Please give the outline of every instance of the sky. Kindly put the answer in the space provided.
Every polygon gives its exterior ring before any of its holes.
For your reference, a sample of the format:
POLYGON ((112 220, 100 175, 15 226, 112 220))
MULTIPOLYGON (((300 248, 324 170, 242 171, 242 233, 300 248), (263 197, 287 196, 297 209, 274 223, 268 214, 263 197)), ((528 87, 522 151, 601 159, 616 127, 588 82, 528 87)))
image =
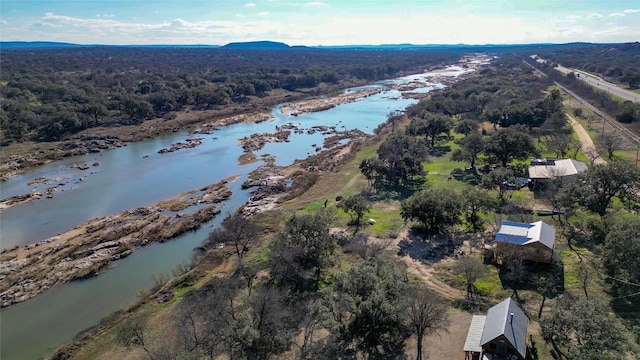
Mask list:
POLYGON ((295 45, 413 44, 504 44, 581 42, 614 43, 640 41, 640 0, 362 0, 324 0, 318 1, 288 0, 20 0, 0 0, 0 41, 52 41, 85 44, 139 45, 148 44, 198 44, 223 45, 230 42, 268 40, 295 45))

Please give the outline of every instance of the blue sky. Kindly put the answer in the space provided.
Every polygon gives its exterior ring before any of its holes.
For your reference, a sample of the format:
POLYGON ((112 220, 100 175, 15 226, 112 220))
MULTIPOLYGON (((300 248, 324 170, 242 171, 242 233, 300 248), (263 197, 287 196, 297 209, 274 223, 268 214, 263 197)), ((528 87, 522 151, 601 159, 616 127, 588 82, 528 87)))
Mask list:
POLYGON ((548 42, 561 43, 578 41, 595 42, 623 42, 640 41, 640 0, 510 0, 324 0, 318 1, 272 0, 0 0, 0 40, 5 41, 57 41, 87 44, 225 44, 229 42, 263 40, 281 41, 293 45, 336 45, 402 43, 427 44, 488 44, 548 42))

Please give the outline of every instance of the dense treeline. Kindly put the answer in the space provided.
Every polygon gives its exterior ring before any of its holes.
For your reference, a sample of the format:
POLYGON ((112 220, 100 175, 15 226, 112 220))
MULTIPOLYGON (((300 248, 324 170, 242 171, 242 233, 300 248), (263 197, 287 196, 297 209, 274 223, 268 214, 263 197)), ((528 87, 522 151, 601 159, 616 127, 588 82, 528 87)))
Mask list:
POLYGON ((40 141, 58 140, 69 134, 100 125, 138 124, 147 119, 161 117, 186 108, 211 109, 237 102, 247 102, 249 96, 263 96, 273 89, 297 90, 313 88, 322 83, 336 84, 351 78, 373 80, 396 76, 399 72, 455 60, 459 54, 454 51, 362 51, 306 49, 271 50, 249 50, 169 48, 164 49, 101 47, 67 49, 7 50, 1 52, 0 92, 1 96, 0 121, 3 141, 24 139, 40 141))
POLYGON ((543 58, 567 67, 580 69, 589 72, 598 74, 616 83, 625 83, 632 88, 640 88, 640 43, 636 42, 635 43, 617 44, 585 44, 582 46, 559 50, 543 49, 538 54, 543 58))

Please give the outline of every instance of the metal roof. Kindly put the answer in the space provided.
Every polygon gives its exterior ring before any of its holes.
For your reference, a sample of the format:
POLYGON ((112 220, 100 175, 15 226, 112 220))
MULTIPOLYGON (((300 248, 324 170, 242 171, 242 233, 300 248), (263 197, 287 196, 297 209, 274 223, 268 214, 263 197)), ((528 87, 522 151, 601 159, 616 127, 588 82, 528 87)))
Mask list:
POLYGON ((528 224, 524 223, 502 220, 500 229, 499 230, 495 237, 495 241, 521 245, 525 245, 539 242, 551 249, 553 249, 555 241, 555 228, 541 221, 528 224))
POLYGON ((507 339, 523 358, 526 357, 526 337, 528 322, 528 318, 516 303, 510 298, 509 298, 494 306, 488 310, 486 317, 480 344, 482 346, 502 335, 507 339))
POLYGON ((587 171, 587 166, 585 163, 572 159, 559 159, 545 165, 535 165, 529 166, 528 170, 530 179, 548 179, 556 177, 569 176, 575 175, 587 171))
POLYGON ((463 351, 468 352, 482 352, 482 348, 480 344, 481 339, 485 323, 486 316, 482 315, 474 315, 471 322, 465 342, 463 351))

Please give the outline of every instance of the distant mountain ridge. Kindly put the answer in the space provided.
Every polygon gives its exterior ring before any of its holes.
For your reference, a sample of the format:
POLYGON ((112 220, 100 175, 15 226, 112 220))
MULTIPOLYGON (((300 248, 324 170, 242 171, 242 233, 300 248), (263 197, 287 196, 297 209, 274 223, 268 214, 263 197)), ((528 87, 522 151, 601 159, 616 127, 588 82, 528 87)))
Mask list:
POLYGON ((252 41, 248 42, 232 42, 222 46, 222 48, 231 49, 287 49, 291 48, 289 45, 281 42, 267 41, 252 41))
POLYGON ((480 45, 460 44, 411 44, 407 43, 397 44, 391 44, 369 45, 365 44, 357 45, 328 45, 306 46, 299 45, 291 46, 285 43, 272 41, 231 42, 223 46, 217 45, 195 44, 160 44, 138 45, 115 45, 93 44, 79 44, 63 42, 35 41, 0 41, 0 50, 39 49, 95 47, 116 47, 139 48, 208 48, 262 50, 310 49, 369 50, 396 50, 461 49, 469 50, 478 49, 520 48, 535 47, 555 47, 566 48, 592 45, 596 46, 617 45, 628 44, 631 46, 639 43, 609 43, 611 44, 579 42, 561 44, 547 43, 515 44, 484 44, 480 45))
POLYGON ((24 49, 47 48, 58 48, 81 47, 86 45, 75 44, 73 43, 60 42, 38 41, 0 41, 0 49, 24 49))

